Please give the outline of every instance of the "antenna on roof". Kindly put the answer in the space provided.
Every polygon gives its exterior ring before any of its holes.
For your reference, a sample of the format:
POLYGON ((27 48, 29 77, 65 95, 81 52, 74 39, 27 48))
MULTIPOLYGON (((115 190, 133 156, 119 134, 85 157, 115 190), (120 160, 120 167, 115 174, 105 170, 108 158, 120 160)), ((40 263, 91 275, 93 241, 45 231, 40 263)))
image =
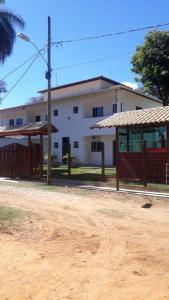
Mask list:
POLYGON ((112 65, 110 63, 110 79, 112 79, 112 65))

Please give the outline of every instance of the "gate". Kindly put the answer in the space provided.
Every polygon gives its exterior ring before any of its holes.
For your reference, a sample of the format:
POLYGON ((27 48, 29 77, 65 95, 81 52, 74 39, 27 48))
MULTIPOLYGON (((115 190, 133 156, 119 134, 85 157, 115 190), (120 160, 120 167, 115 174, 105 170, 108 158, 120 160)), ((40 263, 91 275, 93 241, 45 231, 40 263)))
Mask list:
POLYGON ((39 144, 35 144, 31 143, 31 147, 26 146, 16 143, 14 143, 0 148, 0 177, 18 178, 33 179, 37 179, 41 177, 42 173, 42 164, 40 146, 39 144))

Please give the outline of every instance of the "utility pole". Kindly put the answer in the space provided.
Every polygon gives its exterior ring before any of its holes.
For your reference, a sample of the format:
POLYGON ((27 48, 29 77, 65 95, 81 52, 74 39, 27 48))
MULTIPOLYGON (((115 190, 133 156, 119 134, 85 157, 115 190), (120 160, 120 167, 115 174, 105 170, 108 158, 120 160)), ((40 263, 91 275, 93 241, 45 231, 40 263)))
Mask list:
POLYGON ((50 185, 51 185, 51 71, 52 73, 51 64, 51 18, 48 16, 48 53, 48 59, 47 61, 48 69, 46 73, 46 78, 48 81, 48 99, 47 103, 48 121, 48 159, 47 176, 47 184, 50 185))

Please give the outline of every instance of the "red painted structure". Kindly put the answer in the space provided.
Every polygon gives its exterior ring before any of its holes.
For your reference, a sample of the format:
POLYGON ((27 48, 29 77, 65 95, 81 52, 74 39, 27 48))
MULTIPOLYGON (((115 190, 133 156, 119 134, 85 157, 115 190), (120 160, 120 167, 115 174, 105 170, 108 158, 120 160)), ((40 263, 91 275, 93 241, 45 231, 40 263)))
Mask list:
MULTIPOLYGON (((166 183, 167 177, 166 179, 167 173, 169 175, 169 124, 168 122, 162 125, 166 127, 167 134, 166 137, 166 147, 158 148, 145 148, 145 142, 142 134, 142 151, 138 152, 119 152, 119 128, 121 127, 116 127, 116 139, 117 147, 116 154, 117 162, 116 166, 117 176, 117 180, 134 181, 138 181, 142 182, 146 185, 148 183, 166 183)), ((123 128, 130 128, 130 126, 123 126, 123 128)), ((142 124, 141 126, 137 128, 144 128, 142 124)), ((118 190, 119 183, 117 183, 117 188, 118 190)), ((155 123, 151 126, 154 127, 155 123)))

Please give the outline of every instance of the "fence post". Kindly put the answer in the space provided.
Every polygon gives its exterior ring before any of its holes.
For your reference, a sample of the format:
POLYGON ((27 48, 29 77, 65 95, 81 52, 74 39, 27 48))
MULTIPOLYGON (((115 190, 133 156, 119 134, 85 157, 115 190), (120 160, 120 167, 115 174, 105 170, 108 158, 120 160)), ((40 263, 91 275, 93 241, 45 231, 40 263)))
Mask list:
POLYGON ((144 141, 144 138, 142 142, 143 146, 143 183, 144 187, 147 187, 147 172, 146 157, 146 153, 145 148, 146 150, 146 141, 144 141))
POLYGON ((28 135, 28 178, 31 179, 32 179, 32 169, 31 154, 32 150, 31 149, 31 137, 32 136, 28 135))
POLYGON ((102 144, 101 151, 101 158, 102 172, 102 180, 105 181, 105 155, 104 142, 102 142, 101 146, 102 144))
POLYGON ((116 135, 115 148, 116 154, 115 152, 116 156, 116 189, 118 192, 120 188, 119 179, 119 144, 118 146, 119 140, 118 127, 116 127, 116 135))
POLYGON ((71 144, 69 144, 68 147, 68 162, 67 160, 68 166, 68 177, 70 177, 71 173, 71 144))
POLYGON ((40 138, 40 178, 43 178, 43 136, 41 133, 40 138))

